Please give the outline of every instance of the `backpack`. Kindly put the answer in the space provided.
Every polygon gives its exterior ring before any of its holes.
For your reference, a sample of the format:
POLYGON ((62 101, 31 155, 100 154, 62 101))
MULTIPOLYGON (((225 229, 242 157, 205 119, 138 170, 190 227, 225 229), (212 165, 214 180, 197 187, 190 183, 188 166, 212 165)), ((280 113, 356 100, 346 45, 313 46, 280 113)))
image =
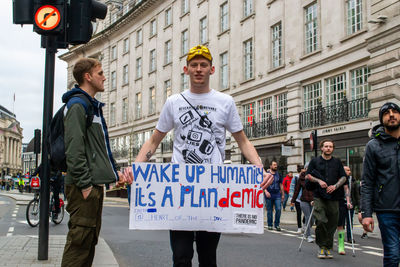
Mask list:
MULTIPOLYGON (((64 172, 68 171, 67 170, 66 157, 65 153, 64 134, 64 112, 65 108, 68 103, 66 103, 60 108, 51 120, 49 132, 47 140, 49 148, 50 165, 52 169, 64 172)), ((86 113, 86 130, 92 124, 94 115, 93 105, 92 104, 87 96, 83 94, 76 94, 67 101, 69 102, 74 98, 78 98, 83 101, 77 101, 82 104, 85 109, 86 113)))

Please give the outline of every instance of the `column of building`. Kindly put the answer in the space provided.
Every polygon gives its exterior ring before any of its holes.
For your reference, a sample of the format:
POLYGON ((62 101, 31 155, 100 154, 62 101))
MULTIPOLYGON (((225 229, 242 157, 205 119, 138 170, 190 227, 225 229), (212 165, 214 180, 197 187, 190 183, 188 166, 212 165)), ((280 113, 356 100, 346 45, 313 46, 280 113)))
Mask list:
POLYGON ((287 159, 287 170, 290 171, 297 172, 297 164, 302 163, 303 159, 303 155, 302 138, 300 130, 299 120, 300 116, 299 114, 302 110, 302 106, 301 83, 297 82, 287 86, 287 108, 288 106, 287 115, 287 140, 291 140, 288 145, 293 145, 291 155, 287 159))
POLYGON ((371 91, 368 96, 371 103, 371 109, 369 116, 373 121, 377 122, 379 119, 378 117, 379 109, 383 104, 389 101, 399 103, 400 99, 400 25, 400 20, 399 16, 400 4, 396 3, 399 8, 395 9, 395 8, 378 9, 378 5, 373 5, 371 8, 371 14, 373 18, 378 17, 387 18, 378 23, 373 25, 371 28, 370 36, 367 40, 368 44, 367 49, 370 54, 370 58, 368 65, 371 71, 371 76, 367 79, 371 86, 371 91))

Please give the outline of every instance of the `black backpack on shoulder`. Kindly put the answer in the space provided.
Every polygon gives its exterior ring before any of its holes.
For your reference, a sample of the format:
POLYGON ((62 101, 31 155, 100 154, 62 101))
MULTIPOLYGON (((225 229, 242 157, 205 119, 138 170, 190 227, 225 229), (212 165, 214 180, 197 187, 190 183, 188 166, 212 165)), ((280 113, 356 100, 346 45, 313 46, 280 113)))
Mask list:
MULTIPOLYGON (((49 132, 47 140, 49 148, 50 165, 52 169, 64 172, 68 171, 67 170, 66 157, 65 153, 64 132, 64 113, 67 102, 59 109, 52 119, 50 125, 49 132)), ((94 111, 93 106, 91 102, 87 96, 83 94, 77 94, 67 101, 69 102, 74 98, 79 98, 83 100, 83 105, 86 112, 87 119, 86 122, 86 128, 92 125, 94 115, 94 111)))

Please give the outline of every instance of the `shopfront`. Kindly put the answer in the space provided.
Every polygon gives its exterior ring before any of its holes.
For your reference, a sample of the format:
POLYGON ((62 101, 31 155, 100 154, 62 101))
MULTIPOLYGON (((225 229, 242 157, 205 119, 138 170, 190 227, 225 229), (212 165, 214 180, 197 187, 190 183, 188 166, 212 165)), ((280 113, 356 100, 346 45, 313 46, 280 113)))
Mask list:
MULTIPOLYGON (((318 148, 318 155, 322 154, 319 148, 319 142, 325 139, 332 139, 335 143, 335 147, 333 155, 335 157, 340 158, 344 166, 345 165, 350 166, 352 172, 352 176, 357 179, 361 179, 362 171, 363 160, 365 151, 365 147, 367 143, 370 139, 368 135, 368 130, 358 131, 338 134, 332 135, 318 136, 317 144, 318 148)), ((314 156, 314 151, 311 151, 310 146, 310 139, 303 139, 304 155, 304 162, 306 163, 310 161, 314 156)), ((320 130, 317 132, 320 133, 320 130)))

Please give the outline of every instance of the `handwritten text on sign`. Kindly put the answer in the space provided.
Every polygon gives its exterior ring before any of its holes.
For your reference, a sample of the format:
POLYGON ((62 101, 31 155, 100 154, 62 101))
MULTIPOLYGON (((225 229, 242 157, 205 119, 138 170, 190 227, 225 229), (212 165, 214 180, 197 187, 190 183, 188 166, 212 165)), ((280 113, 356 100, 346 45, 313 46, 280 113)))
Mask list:
POLYGON ((134 178, 131 191, 130 229, 161 229, 184 230, 201 230, 221 232, 232 232, 263 233, 263 191, 259 188, 263 178, 263 169, 250 165, 193 165, 166 163, 136 163, 132 165, 134 178))

